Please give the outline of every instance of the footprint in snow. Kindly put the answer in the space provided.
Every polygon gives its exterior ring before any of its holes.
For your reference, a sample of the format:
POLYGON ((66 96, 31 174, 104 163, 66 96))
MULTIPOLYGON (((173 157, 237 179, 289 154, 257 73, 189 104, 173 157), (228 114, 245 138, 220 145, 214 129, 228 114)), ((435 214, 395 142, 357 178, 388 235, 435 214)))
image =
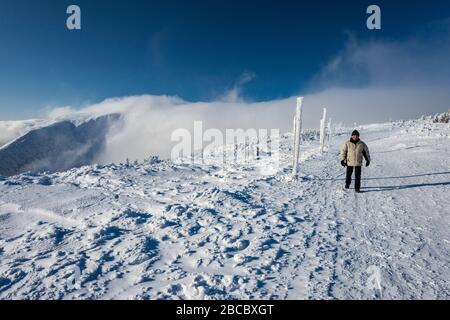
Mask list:
POLYGON ((224 252, 227 253, 231 253, 245 250, 250 244, 250 241, 248 240, 239 240, 236 244, 230 247, 228 247, 224 248, 224 252))
POLYGON ((102 245, 106 243, 107 241, 112 240, 119 237, 124 234, 124 230, 114 226, 110 226, 103 229, 94 235, 94 239, 96 239, 97 246, 98 245, 102 245))

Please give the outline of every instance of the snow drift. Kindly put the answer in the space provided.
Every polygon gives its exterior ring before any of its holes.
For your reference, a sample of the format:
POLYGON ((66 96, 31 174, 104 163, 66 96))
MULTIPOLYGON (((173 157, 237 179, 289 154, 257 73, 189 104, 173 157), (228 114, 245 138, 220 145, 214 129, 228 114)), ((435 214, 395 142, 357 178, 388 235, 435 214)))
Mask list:
POLYGON ((360 126, 361 137, 369 146, 373 159, 371 166, 363 169, 362 194, 342 190, 344 169, 339 164, 339 146, 348 138, 352 129, 336 130, 329 150, 321 155, 316 135, 306 136, 301 148, 300 180, 291 179, 293 134, 280 136, 280 170, 275 174, 264 174, 269 168, 262 158, 258 163, 199 165, 152 160, 139 163, 94 165, 51 174, 24 174, 0 179, 0 299, 448 299, 450 295, 449 247, 450 201, 450 126, 446 123, 433 123, 432 116, 421 120, 360 126), (381 291, 370 285, 374 270, 379 276, 381 291))

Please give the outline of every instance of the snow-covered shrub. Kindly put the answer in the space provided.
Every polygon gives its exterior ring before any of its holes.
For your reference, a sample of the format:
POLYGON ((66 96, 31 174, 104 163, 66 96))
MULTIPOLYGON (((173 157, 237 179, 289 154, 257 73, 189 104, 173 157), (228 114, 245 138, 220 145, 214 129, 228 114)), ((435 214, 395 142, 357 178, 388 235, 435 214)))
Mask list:
POLYGON ((319 139, 320 135, 319 131, 317 130, 306 129, 302 132, 301 136, 301 140, 304 142, 312 141, 317 140, 319 139))
POLYGON ((145 160, 146 163, 151 164, 157 164, 161 162, 160 158, 157 156, 150 156, 149 158, 145 160))
POLYGON ((37 182, 41 185, 48 186, 52 185, 52 180, 49 176, 43 175, 45 176, 40 177, 37 182))
POLYGON ((450 123, 450 109, 448 112, 440 114, 435 116, 433 120, 433 123, 450 123))

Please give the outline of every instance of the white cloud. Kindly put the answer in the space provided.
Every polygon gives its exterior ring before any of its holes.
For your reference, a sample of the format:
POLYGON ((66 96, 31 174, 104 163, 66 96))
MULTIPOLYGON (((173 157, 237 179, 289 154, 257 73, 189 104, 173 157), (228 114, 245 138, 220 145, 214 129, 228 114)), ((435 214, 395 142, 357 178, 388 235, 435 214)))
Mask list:
POLYGON ((58 107, 53 109, 49 109, 47 114, 49 119, 58 119, 67 117, 71 115, 77 111, 71 107, 67 106, 65 107, 58 107))
POLYGON ((42 120, 26 120, 24 121, 0 121, 0 148, 6 144, 23 135, 31 130, 47 125, 50 121, 42 120))
POLYGON ((256 78, 256 74, 252 72, 244 72, 239 78, 236 82, 232 89, 230 90, 225 94, 224 94, 220 100, 227 102, 243 102, 243 100, 241 96, 242 88, 243 90, 244 85, 256 78))
POLYGON ((213 102, 186 102, 178 98, 146 95, 116 99, 111 99, 96 105, 79 110, 77 114, 94 114, 98 115, 106 113, 119 112, 123 115, 123 122, 110 130, 107 141, 106 149, 99 159, 100 162, 113 162, 122 161, 126 158, 135 159, 142 159, 151 155, 158 155, 169 158, 171 149, 175 143, 171 142, 170 138, 173 131, 180 128, 186 128, 192 132, 194 121, 199 120, 203 121, 204 128, 217 128, 223 130, 227 128, 280 128, 284 131, 290 130, 295 102, 293 98, 275 101, 254 103, 217 101, 213 102))

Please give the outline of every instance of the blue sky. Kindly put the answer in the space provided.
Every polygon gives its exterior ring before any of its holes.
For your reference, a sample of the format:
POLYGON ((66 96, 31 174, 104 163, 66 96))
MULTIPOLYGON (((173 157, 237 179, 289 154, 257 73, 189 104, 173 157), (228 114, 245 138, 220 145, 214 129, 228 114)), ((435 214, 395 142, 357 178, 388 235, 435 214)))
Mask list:
MULTIPOLYGON (((81 106, 111 97, 145 94, 159 94, 176 95, 188 101, 211 101, 223 95, 244 77, 251 79, 243 88, 241 93, 244 98, 251 101, 262 101, 283 98, 315 89, 311 83, 336 54, 348 46, 349 37, 367 42, 376 41, 394 42, 403 41, 425 26, 450 17, 450 4, 447 0, 331 1, 321 0, 315 1, 217 0, 153 1, 77 0, 73 1, 53 0, 0 0, 0 120, 37 117, 44 108, 68 105, 81 106), (382 31, 367 31, 365 10, 369 4, 378 4, 382 10, 382 31), (66 7, 71 4, 80 5, 82 12, 82 31, 68 31, 66 27, 66 7)), ((350 83, 355 86, 364 85, 364 80, 350 83)), ((433 38, 434 33, 426 36, 433 38)))

